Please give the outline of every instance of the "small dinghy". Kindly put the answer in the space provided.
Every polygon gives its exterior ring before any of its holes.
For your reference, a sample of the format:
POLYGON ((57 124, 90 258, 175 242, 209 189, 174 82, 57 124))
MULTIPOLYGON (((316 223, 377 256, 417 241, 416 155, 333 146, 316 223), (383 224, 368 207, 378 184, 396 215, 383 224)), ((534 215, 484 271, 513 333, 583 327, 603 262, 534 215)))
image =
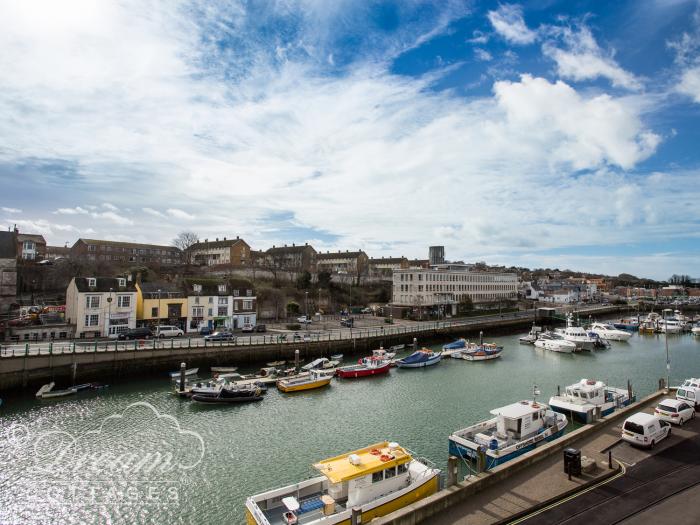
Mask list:
POLYGON ((211 367, 211 370, 212 374, 228 373, 232 373, 237 371, 239 367, 211 367))
POLYGON ((463 338, 461 338, 451 343, 447 344, 443 346, 443 350, 453 350, 465 348, 467 344, 467 341, 463 338))
MULTIPOLYGON (((185 376, 192 376, 197 374, 199 370, 198 368, 190 368, 185 371, 185 376)), ((180 369, 179 371, 170 372, 169 375, 172 378, 179 378, 181 373, 180 369)))
POLYGON ((263 398, 261 388, 223 388, 215 395, 200 395, 202 394, 193 395, 191 399, 196 402, 214 404, 212 403, 226 404, 250 402, 261 401, 263 398))
POLYGON ((389 348, 389 351, 394 352, 394 353, 400 351, 404 350, 406 345, 404 344, 400 344, 398 345, 394 345, 389 348))
POLYGON ((62 390, 53 390, 56 383, 52 382, 44 385, 36 392, 36 399, 49 399, 69 396, 77 393, 78 389, 74 387, 62 390))
POLYGON ((283 360, 277 360, 279 361, 274 361, 266 363, 267 366, 270 367, 281 367, 285 365, 287 361, 283 360))
POLYGON ((330 356, 330 359, 334 361, 342 361, 344 356, 343 354, 335 354, 330 356))

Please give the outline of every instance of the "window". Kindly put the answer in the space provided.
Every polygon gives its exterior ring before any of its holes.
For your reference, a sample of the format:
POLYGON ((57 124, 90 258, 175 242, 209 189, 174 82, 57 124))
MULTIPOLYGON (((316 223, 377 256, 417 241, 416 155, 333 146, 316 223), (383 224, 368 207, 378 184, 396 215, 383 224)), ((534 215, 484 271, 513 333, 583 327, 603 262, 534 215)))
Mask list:
POLYGON ((226 291, 226 285, 224 284, 220 284, 219 283, 218 288, 219 293, 225 293, 226 291))
POLYGON ((240 296, 239 295, 239 290, 235 289, 237 290, 233 290, 233 295, 236 297, 240 296))
POLYGON ((98 326, 99 322, 99 315, 97 314, 89 314, 85 316, 85 326, 87 327, 94 326, 98 326))
POLYGON ((118 286, 121 287, 125 287, 126 285, 126 279, 124 278, 118 278, 118 286))
POLYGON ((218 297, 218 304, 221 305, 228 305, 228 297, 218 297))
POLYGON ((246 296, 251 297, 252 295, 252 290, 248 289, 247 291, 246 289, 246 296))
POLYGON ((151 317, 158 317, 158 307, 153 307, 151 310, 151 317))
POLYGON ((33 241, 24 241, 23 245, 23 249, 26 250, 34 250, 34 248, 35 246, 33 241))
POLYGON ((87 250, 90 252, 95 252, 97 250, 97 246, 95 245, 88 245, 87 250))
POLYGON ((95 308, 99 308, 100 304, 100 296, 86 296, 86 308, 89 309, 95 308))
POLYGON ((396 467, 390 467, 392 468, 385 469, 385 479, 388 479, 396 476, 396 467))
POLYGON ((372 483, 375 483, 383 481, 383 471, 379 471, 372 474, 372 483))
POLYGON ((203 307, 193 307, 192 312, 192 316, 195 317, 199 318, 203 317, 203 311, 204 311, 203 307))
POLYGON ((96 287, 96 278, 89 278, 87 279, 88 283, 88 287, 96 287))
POLYGON ((130 304, 131 297, 128 295, 119 295, 118 298, 118 307, 121 308, 125 308, 130 307, 131 302, 130 304))
POLYGON ((208 315, 210 318, 213 314, 213 310, 214 309, 210 308, 208 310, 208 315))
POLYGON ((200 284, 194 284, 193 287, 193 291, 196 293, 201 293, 202 289, 202 285, 200 284))
POLYGON ((208 300, 209 304, 213 304, 213 297, 209 296, 211 297, 208 297, 208 300))
POLYGON ((408 464, 406 463, 404 463, 397 466, 397 472, 399 475, 402 474, 406 473, 408 470, 408 464))
POLYGON ((228 307, 226 306, 221 306, 219 307, 218 308, 218 316, 227 316, 228 312, 228 307))
POLYGON ((200 297, 198 296, 196 297, 195 298, 195 304, 199 304, 200 302, 200 297))
POLYGON ((243 300, 243 310, 252 310, 253 306, 252 307, 253 301, 251 300, 243 300))

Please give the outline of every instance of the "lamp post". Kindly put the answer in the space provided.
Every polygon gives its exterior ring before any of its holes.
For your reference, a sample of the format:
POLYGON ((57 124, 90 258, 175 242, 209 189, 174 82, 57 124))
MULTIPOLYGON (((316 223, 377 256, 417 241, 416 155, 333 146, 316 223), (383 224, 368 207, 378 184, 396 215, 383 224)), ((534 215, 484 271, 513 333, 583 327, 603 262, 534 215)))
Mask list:
POLYGON ((108 309, 108 316, 106 322, 106 334, 108 338, 109 336, 109 332, 111 324, 111 306, 113 298, 112 299, 113 290, 114 289, 110 288, 109 293, 110 294, 108 298, 107 297, 108 309))
POLYGON ((157 290, 158 294, 158 313, 157 328, 158 330, 160 326, 161 312, 161 289, 159 289, 157 290))
POLYGON ((305 327, 308 331, 309 312, 308 314, 308 291, 305 291, 305 312, 306 320, 305 327))
POLYGON ((664 326, 665 343, 666 357, 666 391, 668 394, 670 386, 670 359, 668 341, 668 334, 666 318, 666 312, 663 312, 664 326))

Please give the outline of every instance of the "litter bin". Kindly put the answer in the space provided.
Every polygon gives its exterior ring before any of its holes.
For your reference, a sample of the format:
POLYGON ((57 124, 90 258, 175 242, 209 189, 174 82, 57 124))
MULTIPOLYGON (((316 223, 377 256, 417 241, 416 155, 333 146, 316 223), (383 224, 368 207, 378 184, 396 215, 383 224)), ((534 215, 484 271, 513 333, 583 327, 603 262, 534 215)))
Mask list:
POLYGON ((573 476, 581 476, 581 450, 572 448, 568 448, 563 451, 564 455, 564 472, 573 476))

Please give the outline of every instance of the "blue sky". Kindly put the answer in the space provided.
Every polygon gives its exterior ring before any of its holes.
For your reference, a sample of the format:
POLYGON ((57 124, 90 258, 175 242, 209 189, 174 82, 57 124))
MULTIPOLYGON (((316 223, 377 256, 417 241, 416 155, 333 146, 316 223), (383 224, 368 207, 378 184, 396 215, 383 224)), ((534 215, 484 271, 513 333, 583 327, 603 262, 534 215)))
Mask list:
POLYGON ((677 272, 700 276, 700 149, 700 7, 695 0, 481 2, 239 1, 93 1, 0 2, 0 222, 45 235, 51 244, 73 243, 79 236, 167 243, 181 230, 193 230, 203 238, 242 236, 257 250, 284 243, 311 242, 318 250, 363 249, 373 256, 426 257, 428 244, 445 244, 448 258, 663 278, 677 272))

